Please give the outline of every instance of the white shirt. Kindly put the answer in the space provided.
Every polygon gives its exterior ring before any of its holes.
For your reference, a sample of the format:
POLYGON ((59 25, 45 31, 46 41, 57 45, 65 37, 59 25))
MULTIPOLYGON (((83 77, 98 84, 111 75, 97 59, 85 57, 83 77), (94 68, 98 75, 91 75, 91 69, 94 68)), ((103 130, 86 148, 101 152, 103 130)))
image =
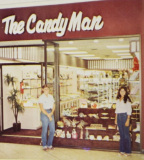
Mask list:
POLYGON ((127 101, 125 104, 123 100, 120 101, 119 98, 116 103, 116 108, 115 112, 116 114, 119 113, 127 113, 127 115, 131 115, 132 110, 131 105, 131 104, 127 99, 127 101))
POLYGON ((53 96, 49 94, 48 95, 47 97, 45 94, 42 94, 39 98, 38 103, 41 103, 42 104, 44 109, 52 109, 53 108, 54 100, 53 96))

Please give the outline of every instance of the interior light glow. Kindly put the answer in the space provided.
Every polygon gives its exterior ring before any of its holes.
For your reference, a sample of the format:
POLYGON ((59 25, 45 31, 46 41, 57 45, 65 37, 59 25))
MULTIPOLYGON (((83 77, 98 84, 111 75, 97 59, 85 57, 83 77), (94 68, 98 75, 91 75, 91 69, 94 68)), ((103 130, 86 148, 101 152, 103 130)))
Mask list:
POLYGON ((112 50, 113 53, 125 53, 129 52, 129 50, 112 50))
MULTIPOLYGON (((59 48, 60 51, 65 51, 68 50, 66 51, 73 50, 77 50, 77 48, 75 47, 69 47, 65 48, 59 48)), ((47 48, 47 51, 54 51, 54 48, 47 48)))
POLYGON ((63 52, 61 53, 68 54, 87 54, 87 52, 85 51, 74 51, 72 52, 63 52))
POLYGON ((125 40, 123 38, 119 38, 120 43, 121 42, 125 40))
POLYGON ((81 59, 87 60, 91 60, 98 59, 102 59, 99 57, 86 57, 81 59))
POLYGON ((75 57, 94 57, 96 55, 72 55, 75 57))
POLYGON ((131 56, 131 54, 129 53, 120 53, 116 55, 120 56, 131 56))
POLYGON ((94 43, 98 43, 99 41, 98 40, 94 40, 94 43))
POLYGON ((103 60, 114 60, 121 59, 123 58, 106 58, 103 60))
POLYGON ((69 41, 69 44, 73 44, 73 41, 69 41))
POLYGON ((133 56, 121 56, 121 58, 124 58, 122 59, 127 58, 133 58, 133 56))
POLYGON ((112 49, 118 49, 125 48, 129 48, 129 45, 118 45, 114 46, 106 46, 107 48, 112 49))

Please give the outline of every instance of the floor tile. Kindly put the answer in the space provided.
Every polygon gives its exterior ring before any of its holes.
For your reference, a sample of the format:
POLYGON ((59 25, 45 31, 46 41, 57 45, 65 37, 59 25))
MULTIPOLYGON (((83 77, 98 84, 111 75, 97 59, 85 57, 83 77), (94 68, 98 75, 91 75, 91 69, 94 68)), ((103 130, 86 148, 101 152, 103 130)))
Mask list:
POLYGON ((55 148, 54 150, 44 151, 43 150, 41 146, 33 145, 11 144, 13 143, 0 143, 0 159, 5 159, 3 160, 10 159, 31 159, 31 160, 35 159, 39 159, 60 160, 96 160, 120 160, 144 160, 144 155, 139 153, 132 153, 132 155, 128 157, 118 155, 118 152, 112 151, 105 151, 93 150, 79 149, 61 148, 55 148))

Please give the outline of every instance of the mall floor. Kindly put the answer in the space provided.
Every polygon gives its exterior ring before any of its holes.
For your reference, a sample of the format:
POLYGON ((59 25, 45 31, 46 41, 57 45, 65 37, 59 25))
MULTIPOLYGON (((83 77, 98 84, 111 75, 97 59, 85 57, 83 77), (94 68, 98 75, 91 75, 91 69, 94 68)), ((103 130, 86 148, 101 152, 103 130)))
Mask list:
POLYGON ((59 160, 122 160, 144 160, 144 154, 133 152, 132 155, 127 157, 123 156, 119 156, 117 152, 109 151, 90 150, 78 149, 60 148, 55 148, 54 150, 46 151, 42 150, 42 148, 41 146, 33 145, 15 144, 9 143, 0 143, 0 159, 40 159, 59 160))

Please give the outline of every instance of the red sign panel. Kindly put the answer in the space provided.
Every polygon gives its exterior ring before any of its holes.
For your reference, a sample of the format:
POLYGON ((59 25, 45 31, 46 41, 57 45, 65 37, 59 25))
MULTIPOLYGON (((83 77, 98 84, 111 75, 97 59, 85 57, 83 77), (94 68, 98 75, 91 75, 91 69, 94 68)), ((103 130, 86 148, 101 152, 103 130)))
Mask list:
POLYGON ((132 1, 127 0, 123 1, 109 1, 91 2, 70 4, 60 5, 46 6, 34 7, 0 10, 0 41, 17 40, 47 39, 49 40, 72 39, 99 37, 107 36, 120 35, 140 34, 141 30, 140 23, 141 25, 141 12, 142 8, 141 5, 141 1, 131 0, 132 1))

